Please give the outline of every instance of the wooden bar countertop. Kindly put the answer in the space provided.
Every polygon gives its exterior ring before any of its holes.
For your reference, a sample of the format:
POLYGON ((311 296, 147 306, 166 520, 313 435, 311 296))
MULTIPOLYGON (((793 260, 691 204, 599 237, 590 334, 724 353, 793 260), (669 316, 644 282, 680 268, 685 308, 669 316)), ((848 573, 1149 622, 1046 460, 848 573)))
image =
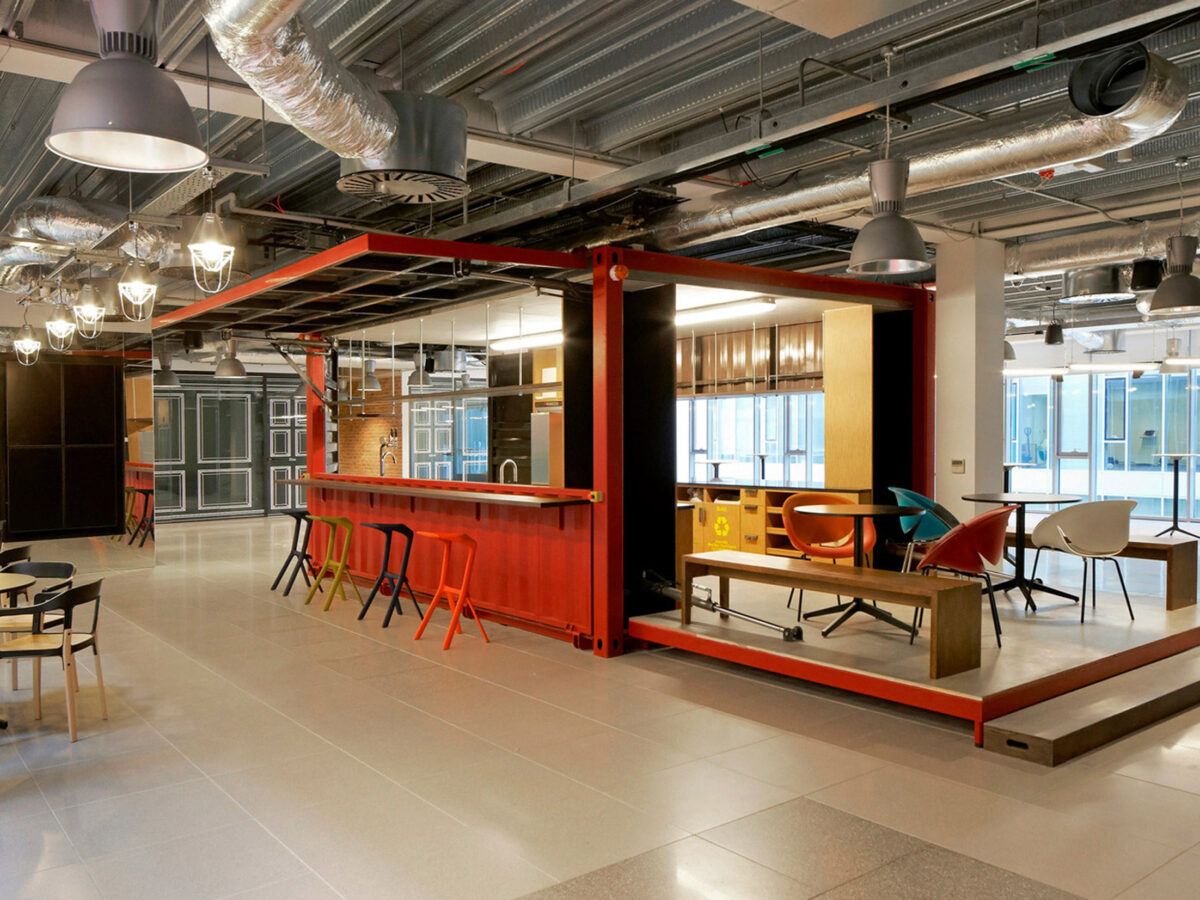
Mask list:
POLYGON ((385 494, 471 503, 483 503, 538 508, 548 508, 591 503, 590 491, 581 489, 566 489, 521 485, 496 485, 488 483, 479 483, 483 490, 473 487, 471 482, 438 482, 418 480, 379 478, 360 476, 323 475, 298 479, 281 479, 278 483, 300 486, 311 489, 328 489, 356 492, 385 494))

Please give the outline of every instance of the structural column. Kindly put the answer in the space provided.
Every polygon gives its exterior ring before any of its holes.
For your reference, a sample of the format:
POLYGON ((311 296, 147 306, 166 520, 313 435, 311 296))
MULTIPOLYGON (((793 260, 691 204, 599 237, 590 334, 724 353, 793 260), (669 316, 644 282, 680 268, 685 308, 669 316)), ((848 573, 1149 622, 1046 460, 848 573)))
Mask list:
POLYGON ((593 619, 594 653, 605 657, 619 655, 624 650, 623 455, 623 266, 620 250, 606 247, 593 250, 593 489, 598 495, 593 505, 593 619))
MULTIPOLYGON (((306 470, 310 477, 325 474, 326 468, 325 435, 325 407, 310 387, 305 390, 306 404, 306 470)), ((325 357, 320 351, 309 351, 306 356, 306 373, 310 382, 323 389, 325 385, 325 357)))
POLYGON ((1003 485, 1003 431, 1004 249, 1002 243, 978 238, 938 244, 935 337, 935 498, 963 520, 976 514, 975 506, 960 499, 966 493, 1000 491, 1003 485))

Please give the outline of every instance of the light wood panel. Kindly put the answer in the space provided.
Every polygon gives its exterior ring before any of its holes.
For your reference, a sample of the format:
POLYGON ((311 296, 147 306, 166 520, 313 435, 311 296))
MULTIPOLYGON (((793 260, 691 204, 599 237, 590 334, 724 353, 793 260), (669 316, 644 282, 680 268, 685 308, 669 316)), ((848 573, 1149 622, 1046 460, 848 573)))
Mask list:
POLYGON ((823 354, 825 409, 825 484, 869 489, 873 481, 872 455, 873 451, 873 313, 871 307, 865 306, 831 310, 823 314, 823 354))

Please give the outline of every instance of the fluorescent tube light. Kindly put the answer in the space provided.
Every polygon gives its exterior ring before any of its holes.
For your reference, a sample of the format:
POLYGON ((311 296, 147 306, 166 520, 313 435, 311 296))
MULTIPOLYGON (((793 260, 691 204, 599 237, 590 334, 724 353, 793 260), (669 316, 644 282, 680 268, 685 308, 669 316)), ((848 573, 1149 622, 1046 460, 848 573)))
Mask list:
POLYGON ((1133 371, 1146 372, 1156 372, 1161 368, 1161 364, 1157 362, 1121 362, 1103 363, 1088 362, 1084 363, 1069 363, 1070 372, 1129 372, 1133 371))
POLYGON ((751 299, 739 300, 696 307, 677 311, 674 324, 681 326, 731 319, 772 312, 775 308, 775 300, 771 298, 758 297, 751 299))
POLYGON ((1064 366, 1058 367, 1006 367, 1003 371, 1004 375, 1010 377, 1025 377, 1048 376, 1058 377, 1068 374, 1068 368, 1064 366))
POLYGON ((497 352, 502 352, 558 346, 563 343, 563 331, 554 331, 512 336, 495 340, 490 343, 490 349, 497 352))

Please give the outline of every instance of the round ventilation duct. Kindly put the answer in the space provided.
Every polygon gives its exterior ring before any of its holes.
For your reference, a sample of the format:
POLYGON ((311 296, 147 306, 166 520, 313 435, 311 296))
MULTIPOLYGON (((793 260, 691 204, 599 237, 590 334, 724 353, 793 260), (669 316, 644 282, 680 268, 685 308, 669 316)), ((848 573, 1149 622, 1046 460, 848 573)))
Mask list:
POLYGON ((342 159, 338 188, 345 193, 371 198, 385 195, 399 202, 412 203, 430 203, 458 199, 467 194, 466 168, 467 116, 465 109, 456 102, 434 95, 403 91, 382 92, 394 108, 401 124, 388 151, 378 159, 342 159))
POLYGON ((1102 55, 1084 59, 1071 72, 1068 89, 1070 98, 1074 106, 1086 115, 1101 116, 1115 112, 1131 100, 1140 88, 1150 64, 1148 51, 1142 44, 1138 43, 1102 55))
POLYGON ((1124 285, 1120 266, 1101 265, 1069 270, 1064 273, 1063 303, 1099 303, 1132 300, 1136 296, 1124 285))

